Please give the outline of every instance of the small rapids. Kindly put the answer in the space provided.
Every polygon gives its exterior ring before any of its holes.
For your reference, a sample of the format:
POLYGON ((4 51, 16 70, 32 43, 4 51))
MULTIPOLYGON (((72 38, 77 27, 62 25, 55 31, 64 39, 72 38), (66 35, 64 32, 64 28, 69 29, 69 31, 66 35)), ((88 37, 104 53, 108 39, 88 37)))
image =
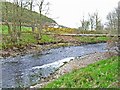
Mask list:
POLYGON ((59 48, 47 50, 43 52, 41 53, 43 54, 31 54, 23 56, 12 57, 4 59, 1 59, 2 63, 2 88, 11 88, 24 87, 28 87, 34 84, 37 84, 42 78, 47 77, 53 73, 60 67, 71 60, 74 60, 75 57, 83 56, 91 53, 100 52, 105 52, 107 51, 106 46, 108 44, 104 43, 99 43, 97 44, 91 44, 79 46, 59 47, 61 48, 59 48))

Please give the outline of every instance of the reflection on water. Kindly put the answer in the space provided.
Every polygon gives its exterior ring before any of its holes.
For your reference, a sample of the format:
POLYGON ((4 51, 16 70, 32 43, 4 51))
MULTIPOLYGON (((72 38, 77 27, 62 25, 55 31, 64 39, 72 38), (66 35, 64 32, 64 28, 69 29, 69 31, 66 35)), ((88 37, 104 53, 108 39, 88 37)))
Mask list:
POLYGON ((77 46, 63 47, 57 49, 53 49, 42 52, 42 54, 38 54, 34 55, 30 54, 31 55, 20 56, 13 58, 8 58, 4 60, 2 60, 2 87, 4 88, 21 87, 27 87, 31 85, 36 83, 41 80, 41 78, 47 77, 62 65, 65 63, 63 62, 68 62, 75 57, 84 55, 96 52, 104 52, 106 51, 105 46, 106 48, 106 43, 101 43, 99 44, 93 44, 81 46, 77 46))

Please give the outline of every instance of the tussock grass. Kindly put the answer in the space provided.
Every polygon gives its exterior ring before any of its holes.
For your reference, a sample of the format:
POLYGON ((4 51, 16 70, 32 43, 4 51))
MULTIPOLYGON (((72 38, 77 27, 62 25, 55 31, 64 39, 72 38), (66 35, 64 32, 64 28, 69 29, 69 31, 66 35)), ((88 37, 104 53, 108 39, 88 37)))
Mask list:
POLYGON ((120 59, 120 57, 115 56, 111 58, 106 60, 102 60, 93 64, 91 64, 84 68, 82 68, 78 70, 74 70, 73 72, 66 74, 62 76, 56 80, 52 82, 45 86, 45 88, 115 88, 117 84, 118 74, 118 59, 120 59))

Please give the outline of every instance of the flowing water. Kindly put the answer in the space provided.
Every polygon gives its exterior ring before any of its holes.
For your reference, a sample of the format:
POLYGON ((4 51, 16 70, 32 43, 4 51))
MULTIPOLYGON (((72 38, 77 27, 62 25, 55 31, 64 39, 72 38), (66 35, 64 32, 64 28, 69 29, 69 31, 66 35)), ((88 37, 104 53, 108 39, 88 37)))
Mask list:
POLYGON ((105 52, 106 50, 106 43, 100 43, 96 44, 92 44, 80 46, 73 46, 57 48, 58 49, 52 49, 42 52, 42 55, 41 53, 35 54, 31 54, 23 56, 12 57, 5 59, 1 59, 2 65, 2 88, 6 88, 25 87, 29 87, 31 85, 38 83, 41 79, 42 78, 49 76, 52 73, 62 65, 65 63, 63 62, 68 62, 76 57, 81 56, 92 53, 97 52, 105 52))

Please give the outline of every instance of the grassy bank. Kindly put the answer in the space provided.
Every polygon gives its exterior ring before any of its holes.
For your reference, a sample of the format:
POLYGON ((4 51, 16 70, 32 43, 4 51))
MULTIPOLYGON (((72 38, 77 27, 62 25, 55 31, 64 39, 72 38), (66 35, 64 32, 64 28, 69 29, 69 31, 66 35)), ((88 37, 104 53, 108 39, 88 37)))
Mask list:
MULTIPOLYGON (((31 33, 23 33, 22 32, 21 37, 20 41, 19 41, 14 44, 9 40, 9 36, 5 36, 5 35, 1 38, 4 38, 2 40, 2 44, 0 45, 0 49, 3 49, 15 47, 25 46, 26 45, 37 44, 37 42, 38 42, 35 38, 33 34, 31 33)), ((41 41, 40 39, 39 42, 43 43, 46 42, 52 42, 57 41, 57 40, 53 38, 53 37, 49 35, 43 34, 42 37, 41 41)))
MULTIPOLYGON (((35 37, 35 33, 32 32, 31 27, 28 27, 22 26, 21 35, 20 40, 16 42, 13 44, 11 41, 10 35, 8 33, 8 27, 5 25, 0 25, 1 30, 0 31, 2 35, 2 43, 0 45, 0 49, 4 49, 8 48, 6 49, 12 48, 17 46, 18 48, 22 46, 23 47, 27 45, 27 46, 32 44, 36 44, 37 42, 42 43, 56 42, 59 41, 68 42, 68 43, 72 41, 76 41, 80 43, 91 43, 104 42, 110 39, 107 37, 101 37, 103 36, 99 37, 79 37, 81 36, 77 37, 79 36, 71 37, 73 36, 65 37, 65 36, 58 38, 60 36, 56 36, 56 37, 52 35, 47 35, 45 30, 44 28, 42 33, 45 33, 42 35, 42 39, 38 41, 37 41, 35 37)), ((66 29, 68 28, 64 29, 64 27, 62 31, 61 29, 59 30, 60 29, 51 28, 54 30, 50 31, 48 28, 48 32, 49 31, 52 33, 54 33, 55 30, 57 34, 62 32, 63 33, 67 33, 65 32, 73 33, 71 32, 75 30, 73 29, 66 29)), ((89 31, 85 32, 85 33, 89 33, 87 32, 89 31)), ((91 31, 88 32, 91 33, 91 31)), ((35 31, 36 33, 36 28, 35 31)), ((94 32, 95 34, 95 31, 94 32)))
MULTIPOLYGON (((8 34, 8 27, 5 25, 0 25, 1 30, 0 28, 0 34, 8 34)), ((32 30, 31 27, 27 27, 23 26, 21 28, 21 32, 23 33, 27 32, 31 32, 32 34, 32 30)), ((18 26, 18 28, 19 28, 19 27, 18 26)))
POLYGON ((77 37, 75 38, 79 40, 78 41, 82 42, 91 43, 100 42, 104 42, 110 39, 109 37, 105 37, 101 36, 102 37, 77 37))
MULTIPOLYGON (((22 32, 20 41, 16 42, 17 43, 13 45, 12 42, 10 42, 9 36, 4 35, 2 38, 4 38, 2 40, 2 44, 0 45, 0 49, 4 49, 19 46, 17 47, 21 46, 35 44, 37 44, 37 41, 32 33, 23 33, 22 32)), ((105 37, 74 37, 72 38, 80 43, 94 43, 101 42, 105 42, 111 38, 105 37)), ((46 43, 53 42, 57 42, 61 40, 64 42, 65 42, 67 41, 63 39, 64 40, 60 39, 56 39, 58 38, 51 36, 53 35, 49 35, 43 34, 41 40, 38 41, 41 43, 46 43)), ((67 42, 68 42, 72 41, 70 40, 68 41, 67 42)))
POLYGON ((117 82, 116 84, 118 77, 117 79, 118 71, 118 58, 120 58, 120 57, 114 56, 116 57, 113 57, 109 59, 100 61, 94 64, 88 65, 87 67, 79 69, 80 70, 76 70, 70 73, 64 75, 59 78, 51 83, 50 83, 44 87, 47 88, 109 88, 107 87, 111 88, 115 88, 117 84, 117 82))

